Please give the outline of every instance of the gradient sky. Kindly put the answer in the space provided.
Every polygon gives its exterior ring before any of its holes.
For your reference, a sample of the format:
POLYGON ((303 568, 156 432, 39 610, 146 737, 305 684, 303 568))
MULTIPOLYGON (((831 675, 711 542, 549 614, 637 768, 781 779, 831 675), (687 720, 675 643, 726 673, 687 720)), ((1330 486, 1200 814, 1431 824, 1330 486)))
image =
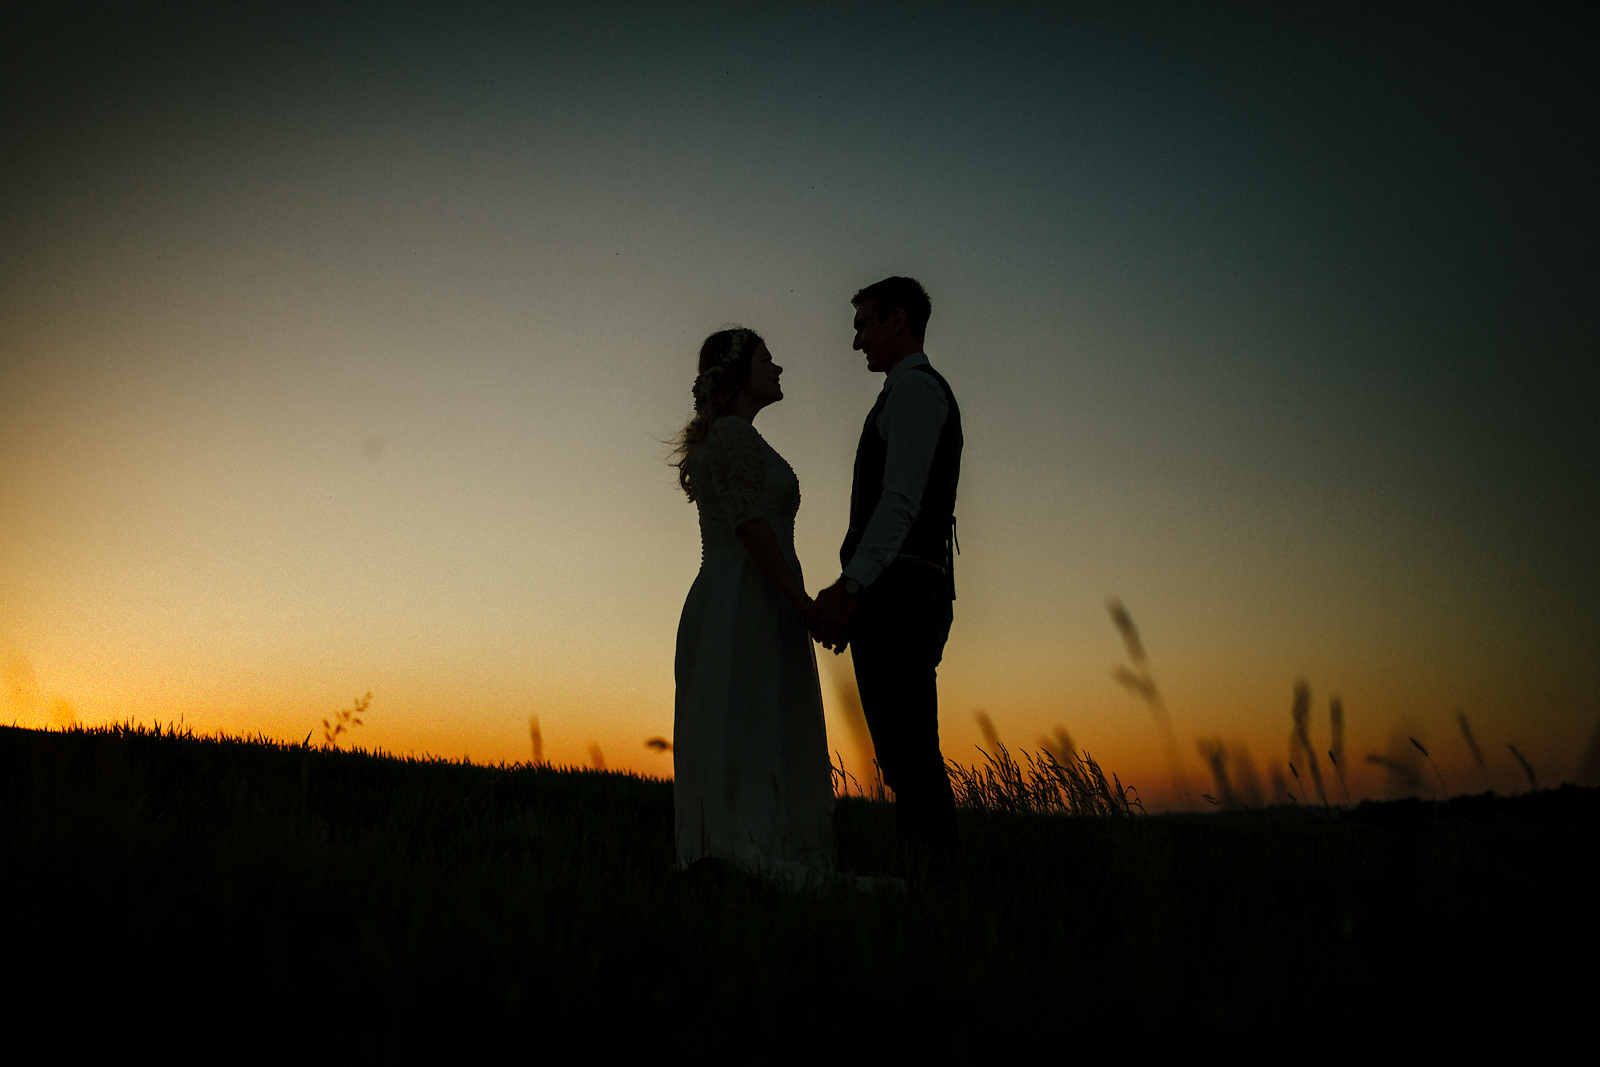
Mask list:
MULTIPOLYGON (((1433 750, 1456 792, 1479 788, 1454 721, 1465 710, 1502 791, 1522 780, 1505 744, 1515 743, 1548 782, 1572 777, 1600 714, 1600 274, 1594 9, 1352 6, 922 5, 751 11, 747 5, 227 5, 19 4, 0 15, 0 653, 15 723, 159 721, 294 740, 370 689, 362 746, 494 761, 529 757, 528 716, 538 715, 548 759, 670 773, 643 740, 671 734, 674 629, 699 559, 694 511, 677 490, 665 443, 687 420, 698 342, 729 321, 762 331, 783 368, 787 398, 756 421, 802 480, 798 548, 813 592, 836 577, 854 442, 880 382, 850 348, 850 294, 889 273, 918 276, 935 304, 926 347, 961 399, 965 429, 956 620, 941 676, 945 754, 970 762, 982 708, 1008 743, 1029 747, 1058 728, 1158 803, 1172 791, 1149 714, 1111 675, 1126 655, 1104 605, 1118 595, 1140 627, 1196 791, 1206 780, 1194 742, 1219 736, 1267 767, 1286 760, 1293 682, 1310 682, 1316 737, 1326 738, 1328 697, 1343 698, 1354 793, 1382 794, 1384 778, 1357 759, 1415 735, 1433 750)), ((860 769, 836 694, 839 664, 823 654, 831 742, 860 769)))

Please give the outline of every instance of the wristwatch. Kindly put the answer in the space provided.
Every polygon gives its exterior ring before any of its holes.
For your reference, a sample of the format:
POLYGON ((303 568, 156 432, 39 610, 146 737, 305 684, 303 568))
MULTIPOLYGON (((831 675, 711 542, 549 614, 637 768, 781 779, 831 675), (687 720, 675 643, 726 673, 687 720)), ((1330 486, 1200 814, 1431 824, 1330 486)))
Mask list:
POLYGON ((854 596, 858 596, 862 591, 864 587, 860 582, 852 578, 844 577, 843 582, 844 591, 849 595, 854 596))

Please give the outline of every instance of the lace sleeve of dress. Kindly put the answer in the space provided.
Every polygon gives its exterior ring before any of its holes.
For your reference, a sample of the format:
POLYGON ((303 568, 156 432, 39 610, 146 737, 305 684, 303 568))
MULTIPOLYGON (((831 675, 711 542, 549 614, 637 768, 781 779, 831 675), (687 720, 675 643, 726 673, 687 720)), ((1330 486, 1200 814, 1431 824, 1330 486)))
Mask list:
POLYGON ((761 438, 750 423, 736 417, 724 417, 714 424, 705 440, 707 463, 716 495, 731 526, 736 529, 741 522, 762 515, 760 503, 763 476, 764 460, 761 438))

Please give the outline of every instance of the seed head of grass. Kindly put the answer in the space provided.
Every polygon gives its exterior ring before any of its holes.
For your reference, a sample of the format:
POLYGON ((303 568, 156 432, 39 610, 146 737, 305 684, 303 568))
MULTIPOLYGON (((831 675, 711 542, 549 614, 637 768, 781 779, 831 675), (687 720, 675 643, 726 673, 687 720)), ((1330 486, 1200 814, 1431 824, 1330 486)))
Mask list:
POLYGON ((322 722, 326 747, 335 747, 337 737, 346 732, 364 724, 360 716, 366 713, 372 696, 370 690, 362 697, 355 700, 352 707, 337 711, 332 719, 324 718, 322 722))

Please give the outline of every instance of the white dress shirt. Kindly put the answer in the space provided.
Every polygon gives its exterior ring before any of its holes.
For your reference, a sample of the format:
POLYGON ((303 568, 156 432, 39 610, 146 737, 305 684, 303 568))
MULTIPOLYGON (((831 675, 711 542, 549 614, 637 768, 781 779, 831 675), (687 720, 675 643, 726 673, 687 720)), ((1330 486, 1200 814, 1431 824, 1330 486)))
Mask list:
POLYGON ((887 443, 882 492, 855 552, 843 570, 843 576, 869 586, 898 555, 903 542, 917 516, 949 405, 943 389, 933 376, 912 371, 930 361, 920 351, 904 358, 889 371, 882 389, 884 403, 875 421, 877 432, 887 443))

